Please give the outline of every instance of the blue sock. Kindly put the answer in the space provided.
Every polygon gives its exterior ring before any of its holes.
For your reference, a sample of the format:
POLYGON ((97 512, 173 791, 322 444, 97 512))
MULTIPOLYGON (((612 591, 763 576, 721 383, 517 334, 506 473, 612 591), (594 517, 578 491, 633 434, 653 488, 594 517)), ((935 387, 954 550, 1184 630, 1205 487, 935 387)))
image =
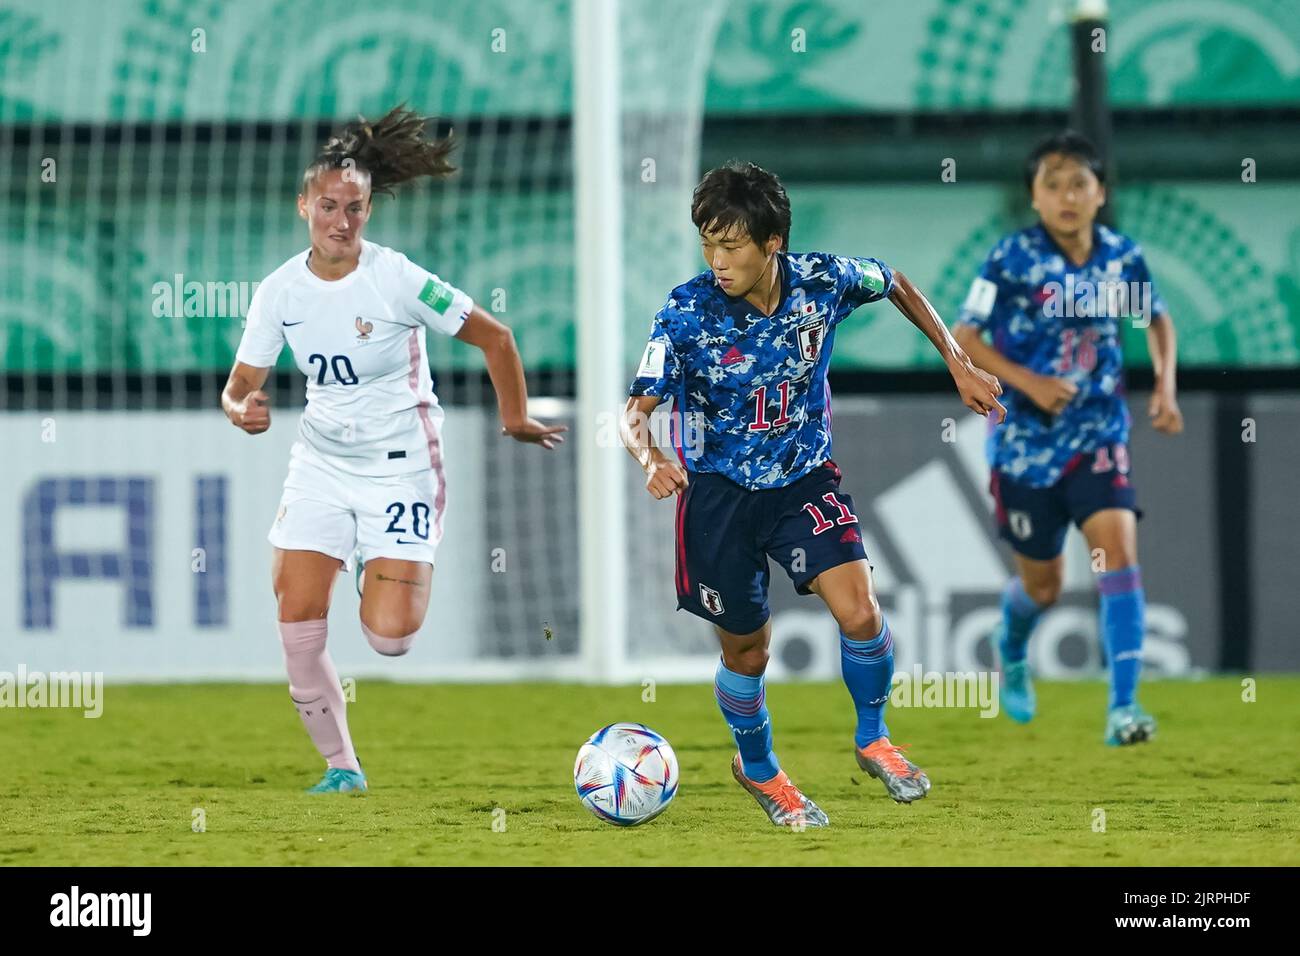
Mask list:
POLYGON ((781 770, 772 749, 772 732, 769 712, 765 703, 765 676, 747 676, 729 670, 721 660, 715 674, 715 695, 719 706, 736 741, 741 757, 743 772, 750 780, 761 783, 773 779, 781 770))
POLYGON ((841 662, 843 679, 852 697, 858 718, 854 744, 860 749, 882 737, 888 736, 888 730, 884 720, 884 712, 889 696, 894 669, 892 632, 882 614, 881 630, 871 641, 854 641, 841 633, 841 662))
POLYGON ((1139 566, 1135 565, 1123 569, 1098 575, 1101 607, 1100 616, 1102 638, 1110 664, 1111 679, 1110 708, 1132 704, 1141 667, 1144 626, 1145 599, 1139 566))
POLYGON ((1043 609, 1025 591, 1022 580, 1018 576, 1012 578, 1003 589, 1001 604, 1004 628, 999 650, 1003 661, 1014 663, 1023 661, 1026 657, 1029 638, 1041 615, 1043 609))

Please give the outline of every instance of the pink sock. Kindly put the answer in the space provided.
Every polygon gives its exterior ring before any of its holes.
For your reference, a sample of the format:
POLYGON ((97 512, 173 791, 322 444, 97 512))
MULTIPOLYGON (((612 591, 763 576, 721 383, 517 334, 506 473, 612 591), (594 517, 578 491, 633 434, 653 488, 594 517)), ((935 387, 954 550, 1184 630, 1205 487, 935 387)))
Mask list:
POLYGON ((327 621, 323 618, 304 622, 278 622, 290 684, 291 697, 313 742, 326 761, 328 767, 360 771, 347 727, 346 708, 341 683, 326 649, 327 621))

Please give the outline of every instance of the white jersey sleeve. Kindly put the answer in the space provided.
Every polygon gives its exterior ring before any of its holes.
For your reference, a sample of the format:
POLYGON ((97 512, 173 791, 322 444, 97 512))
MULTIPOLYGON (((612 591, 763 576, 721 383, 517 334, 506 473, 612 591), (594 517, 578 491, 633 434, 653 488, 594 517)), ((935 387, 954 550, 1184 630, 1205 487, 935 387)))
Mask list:
POLYGON ((275 288, 268 289, 268 282, 262 282, 256 289, 250 303, 244 330, 236 355, 236 361, 253 367, 266 368, 275 364, 286 342, 284 330, 274 308, 275 288))
POLYGON ((410 261, 406 256, 399 253, 397 257, 398 275, 398 302, 409 317, 435 331, 448 335, 454 335, 459 332, 474 305, 470 296, 410 261))

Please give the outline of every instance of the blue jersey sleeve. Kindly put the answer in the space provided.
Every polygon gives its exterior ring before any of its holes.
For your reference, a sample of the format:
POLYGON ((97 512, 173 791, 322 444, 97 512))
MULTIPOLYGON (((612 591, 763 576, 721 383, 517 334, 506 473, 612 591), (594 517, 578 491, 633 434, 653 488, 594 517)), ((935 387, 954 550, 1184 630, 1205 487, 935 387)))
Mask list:
POLYGON ((894 284, 893 271, 879 259, 842 256, 833 256, 832 263, 838 277, 842 308, 839 314, 844 315, 858 307, 887 297, 892 293, 894 284))
POLYGON ((682 323, 671 300, 653 319, 649 339, 629 391, 630 396, 656 396, 662 400, 680 392, 683 379, 682 361, 673 336, 674 328, 682 323))
POLYGON ((1143 296, 1144 301, 1149 303, 1150 314, 1147 318, 1152 320, 1158 316, 1168 315, 1168 306, 1158 290, 1140 247, 1136 247, 1134 251, 1134 255, 1131 265, 1131 279, 1136 282, 1143 283, 1143 287, 1149 291, 1149 297, 1143 296))
POLYGON ((1010 289, 1005 267, 1007 245, 1004 241, 992 250, 973 282, 959 312, 958 322, 975 326, 982 331, 990 331, 995 329, 1009 303, 1010 289))

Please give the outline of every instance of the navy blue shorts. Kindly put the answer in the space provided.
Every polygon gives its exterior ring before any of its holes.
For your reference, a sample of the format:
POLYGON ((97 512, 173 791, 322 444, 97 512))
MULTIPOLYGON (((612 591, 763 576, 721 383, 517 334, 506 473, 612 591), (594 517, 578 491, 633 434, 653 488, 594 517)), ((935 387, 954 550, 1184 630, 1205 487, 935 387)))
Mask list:
POLYGON ((693 473, 686 491, 679 496, 676 520, 676 583, 679 606, 735 634, 757 631, 768 620, 769 557, 782 566, 800 594, 810 594, 807 585, 823 571, 845 563, 866 558, 861 531, 851 497, 838 491, 842 473, 831 460, 786 487, 751 491, 715 473, 693 473))
POLYGON ((994 469, 989 487, 996 504, 996 521, 999 533, 1022 556, 1036 560, 1050 560, 1061 553, 1069 524, 1073 522, 1080 527, 1087 518, 1097 511, 1110 508, 1129 509, 1140 519, 1143 513, 1136 506, 1135 490, 1130 479, 1130 462, 1126 445, 1114 444, 1078 454, 1067 466, 1060 480, 1053 486, 1036 488, 1021 484, 994 469))

